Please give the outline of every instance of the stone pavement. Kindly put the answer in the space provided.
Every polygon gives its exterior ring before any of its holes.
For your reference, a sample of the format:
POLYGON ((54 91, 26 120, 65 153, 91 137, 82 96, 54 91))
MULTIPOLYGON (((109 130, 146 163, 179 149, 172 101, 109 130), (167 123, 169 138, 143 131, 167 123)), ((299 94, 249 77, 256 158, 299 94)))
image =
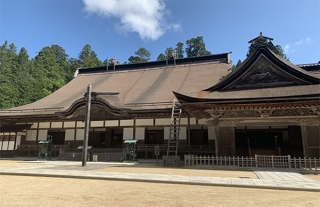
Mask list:
POLYGON ((112 180, 146 182, 152 182, 178 184, 208 185, 213 186, 221 186, 242 187, 253 188, 274 189, 291 190, 314 191, 320 191, 320 182, 307 177, 295 172, 282 172, 262 170, 263 171, 254 171, 259 178, 259 179, 238 178, 216 177, 192 176, 157 174, 130 173, 110 172, 98 172, 95 170, 103 168, 126 165, 134 165, 134 163, 117 163, 95 162, 88 162, 86 167, 81 167, 81 162, 57 161, 18 161, 16 165, 0 166, 0 175, 18 175, 39 176, 58 177, 90 179, 112 180))

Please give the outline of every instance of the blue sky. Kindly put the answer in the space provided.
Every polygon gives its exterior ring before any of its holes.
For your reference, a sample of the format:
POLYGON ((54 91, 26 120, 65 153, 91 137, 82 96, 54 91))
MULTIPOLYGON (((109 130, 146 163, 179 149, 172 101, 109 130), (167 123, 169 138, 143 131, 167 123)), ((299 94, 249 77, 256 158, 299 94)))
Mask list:
POLYGON ((274 38, 273 44, 282 46, 290 60, 295 64, 320 62, 320 0, 270 0, 266 1, 252 0, 165 0, 0 0, 0 42, 1 46, 5 40, 16 45, 18 49, 25 46, 31 59, 44 47, 56 44, 65 49, 69 57, 77 57, 79 53, 85 44, 90 44, 92 48, 97 54, 100 60, 116 56, 122 64, 142 46, 151 52, 151 60, 155 60, 159 54, 164 52, 167 47, 175 47, 176 44, 198 36, 203 36, 207 49, 214 54, 232 51, 231 58, 235 64, 238 59, 244 60, 248 49, 248 41, 258 36, 261 31, 266 36, 274 38))

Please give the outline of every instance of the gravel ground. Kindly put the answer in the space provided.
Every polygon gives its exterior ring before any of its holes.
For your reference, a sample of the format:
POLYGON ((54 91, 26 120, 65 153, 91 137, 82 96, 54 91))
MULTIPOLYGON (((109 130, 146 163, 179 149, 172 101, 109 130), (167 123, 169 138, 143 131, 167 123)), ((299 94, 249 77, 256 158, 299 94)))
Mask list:
POLYGON ((92 206, 96 207, 111 206, 124 206, 128 207, 153 206, 195 207, 218 206, 243 206, 247 207, 256 206, 262 207, 279 206, 283 207, 320 206, 319 192, 309 192, 278 190, 270 190, 228 187, 205 186, 153 183, 114 181, 66 178, 56 178, 0 175, 0 205, 14 207, 62 206, 69 207, 83 207, 92 206))

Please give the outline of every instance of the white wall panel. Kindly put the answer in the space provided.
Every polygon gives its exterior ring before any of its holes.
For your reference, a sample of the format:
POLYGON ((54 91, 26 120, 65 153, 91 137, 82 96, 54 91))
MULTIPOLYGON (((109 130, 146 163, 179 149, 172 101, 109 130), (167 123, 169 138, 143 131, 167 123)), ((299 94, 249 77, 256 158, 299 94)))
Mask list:
POLYGON ((216 138, 215 131, 215 127, 213 126, 208 126, 208 140, 215 140, 216 138))
POLYGON ((133 126, 134 122, 134 120, 120 120, 120 126, 133 126))
POLYGON ((136 119, 136 126, 153 126, 153 119, 136 119))
POLYGON ((62 128, 62 122, 51 122, 51 128, 62 128))
MULTIPOLYGON (((21 142, 21 135, 18 135, 17 136, 15 148, 15 149, 19 148, 17 147, 20 146, 21 142)), ((19 132, 17 133, 19 134, 19 132)))
POLYGON ((3 151, 6 151, 8 146, 8 141, 3 141, 2 148, 3 151))
POLYGON ((8 150, 14 150, 14 141, 9 141, 9 146, 8 150))
POLYGON ((91 121, 91 127, 103 127, 104 123, 104 121, 91 121))
POLYGON ((81 128, 85 126, 85 123, 82 121, 77 121, 77 128, 81 128))
POLYGON ((198 125, 207 125, 206 120, 207 119, 202 119, 198 120, 198 125))
POLYGON ((135 139, 140 140, 144 140, 145 138, 145 128, 143 127, 136 127, 136 132, 135 139))
POLYGON ((171 123, 171 118, 166 118, 164 119, 156 119, 155 121, 155 125, 159 126, 160 125, 161 126, 166 125, 170 125, 171 123))
POLYGON ((65 141, 73 141, 74 140, 75 130, 76 129, 66 129, 65 132, 65 141))
POLYGON ((39 130, 38 140, 40 141, 41 140, 47 140, 48 130, 39 130))
POLYGON ((50 128, 50 122, 40 122, 39 124, 39 128, 50 128))
POLYGON ((84 129, 77 129, 76 138, 76 140, 84 140, 84 129))
POLYGON ((196 125, 196 118, 190 118, 190 124, 192 125, 196 125))
POLYGON ((181 118, 180 124, 183 125, 188 125, 188 118, 181 118))
POLYGON ((37 129, 38 127, 38 123, 27 123, 30 124, 34 124, 30 127, 33 129, 37 129))
POLYGON ((35 141, 36 140, 37 130, 27 130, 26 141, 35 141))
POLYGON ((133 139, 133 128, 123 128, 123 140, 133 139))
POLYGON ((77 122, 64 122, 63 126, 64 124, 64 128, 74 128, 75 127, 75 123, 77 122))
POLYGON ((118 120, 107 120, 109 121, 105 121, 105 125, 106 127, 109 126, 118 126, 118 120))

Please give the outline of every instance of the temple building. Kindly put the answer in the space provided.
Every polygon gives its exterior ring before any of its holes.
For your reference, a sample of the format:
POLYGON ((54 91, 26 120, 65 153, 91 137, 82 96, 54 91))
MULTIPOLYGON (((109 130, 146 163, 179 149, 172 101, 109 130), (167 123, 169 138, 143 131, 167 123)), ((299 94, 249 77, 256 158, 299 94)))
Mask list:
POLYGON ((75 77, 67 84, 47 97, 30 104, 0 111, 0 154, 14 153, 24 146, 36 145, 40 140, 52 139, 55 145, 75 149, 83 144, 86 107, 86 92, 88 84, 92 84, 91 118, 90 122, 89 145, 96 149, 104 150, 121 148, 124 140, 131 139, 138 140, 140 150, 157 145, 165 146, 168 140, 173 99, 178 99, 178 105, 183 111, 180 124, 179 149, 180 154, 207 154, 227 156, 252 156, 256 154, 271 155, 291 155, 297 157, 320 157, 320 63, 295 65, 278 55, 277 48, 272 44, 272 39, 261 35, 251 41, 247 58, 232 71, 231 52, 205 56, 144 63, 82 69, 78 69, 75 77))

